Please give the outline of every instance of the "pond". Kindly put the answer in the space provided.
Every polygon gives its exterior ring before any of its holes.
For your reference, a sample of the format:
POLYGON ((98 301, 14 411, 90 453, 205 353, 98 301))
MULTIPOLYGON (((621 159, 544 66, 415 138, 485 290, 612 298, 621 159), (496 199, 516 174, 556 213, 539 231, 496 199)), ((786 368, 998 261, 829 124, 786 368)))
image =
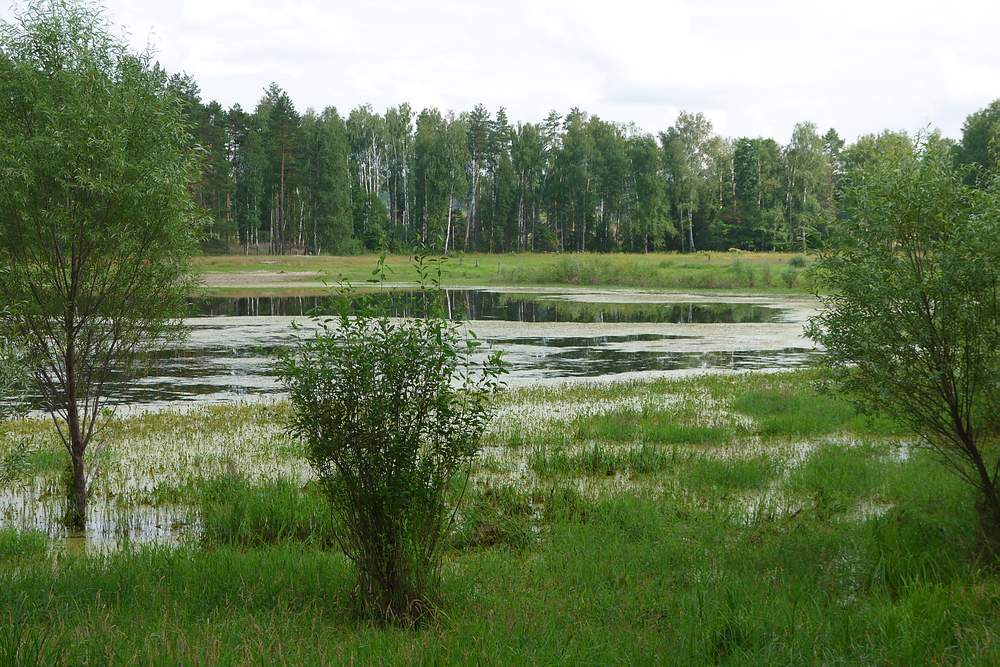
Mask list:
MULTIPOLYGON (((782 321, 783 314, 780 309, 752 303, 696 303, 592 302, 568 299, 563 295, 464 289, 444 290, 442 302, 438 304, 441 313, 454 320, 494 320, 523 322, 630 323, 648 322, 659 323, 761 323, 782 321)), ((190 303, 190 313, 196 317, 246 317, 330 315, 337 312, 337 303, 331 297, 309 296, 253 296, 233 298, 221 297, 195 298, 190 303)), ((350 300, 352 309, 364 304, 374 312, 395 317, 416 317, 427 312, 426 296, 415 290, 388 290, 359 296, 350 300)))
MULTIPOLYGON (((763 370, 799 367, 817 354, 802 336, 802 324, 815 307, 812 301, 796 298, 601 290, 448 289, 441 310, 475 332, 487 345, 503 350, 512 370, 507 381, 512 385, 629 378, 754 369, 763 370)), ((271 373, 274 356, 294 342, 293 321, 310 329, 310 315, 335 313, 330 298, 310 296, 244 296, 237 298, 199 298, 191 301, 190 336, 182 345, 159 351, 145 374, 118 391, 117 402, 141 407, 186 403, 226 402, 276 394, 281 389, 271 373)), ((411 290, 393 290, 368 296, 380 313, 404 317, 424 312, 421 295, 411 290)))

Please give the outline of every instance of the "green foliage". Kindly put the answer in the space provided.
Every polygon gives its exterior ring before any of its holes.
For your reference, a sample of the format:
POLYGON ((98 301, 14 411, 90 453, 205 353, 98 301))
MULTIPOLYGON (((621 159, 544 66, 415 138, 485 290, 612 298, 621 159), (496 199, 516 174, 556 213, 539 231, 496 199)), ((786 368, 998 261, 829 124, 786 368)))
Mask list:
POLYGON ((19 350, 12 343, 0 330, 0 489, 17 478, 25 469, 29 453, 22 441, 8 438, 9 420, 24 415, 23 393, 27 382, 27 374, 23 357, 19 350))
POLYGON ((824 311, 810 322, 806 333, 827 349, 823 359, 840 385, 867 412, 884 411, 910 427, 959 474, 979 491, 984 529, 995 540, 1000 533, 1000 503, 996 488, 1000 460, 984 446, 996 432, 1000 398, 1000 187, 974 189, 964 184, 962 173, 953 169, 947 144, 933 138, 908 151, 891 152, 873 160, 857 174, 846 193, 849 222, 843 226, 844 238, 817 260, 819 287, 825 290, 824 311))
POLYGON ((987 180, 991 177, 990 172, 996 169, 1000 155, 1000 98, 986 107, 968 116, 962 128, 962 139, 955 152, 958 164, 976 167, 977 171, 970 173, 967 180, 973 183, 981 177, 987 180))
POLYGON ((715 426, 684 423, 676 414, 646 406, 638 409, 624 408, 610 412, 576 417, 572 425, 576 437, 585 440, 598 439, 616 442, 646 442, 660 444, 694 444, 723 443, 731 439, 735 434, 735 430, 728 426, 715 426))
POLYGON ((0 30, 0 148, 5 160, 0 175, 0 300, 9 305, 13 332, 45 370, 35 375, 48 408, 56 414, 74 466, 72 522, 82 526, 86 503, 84 455, 114 385, 130 377, 143 352, 163 344, 164 339, 179 332, 179 320, 192 286, 187 260, 195 250, 200 225, 190 188, 198 179, 198 164, 184 117, 182 98, 168 89, 166 77, 147 54, 131 54, 124 41, 112 35, 101 12, 84 3, 38 0, 0 30))
MULTIPOLYGON (((289 425, 290 432, 307 443, 310 461, 330 500, 336 539, 357 570, 361 608, 366 614, 383 621, 411 624, 431 610, 437 599, 442 550, 454 511, 448 504, 452 481, 463 472, 478 451, 480 438, 492 412, 491 401, 504 368, 497 353, 478 366, 474 361, 475 341, 466 341, 461 328, 440 314, 439 260, 415 259, 427 311, 422 319, 400 320, 348 308, 350 287, 343 288, 341 314, 334 320, 318 320, 315 336, 303 335, 294 351, 282 358, 278 369, 295 409, 289 425)), ((381 262, 376 277, 385 279, 381 262)))
POLYGON ((731 404, 733 409, 753 417, 755 433, 768 437, 790 437, 843 432, 863 433, 877 435, 891 435, 899 432, 900 428, 892 420, 880 415, 867 415, 859 413, 856 407, 834 396, 826 394, 804 393, 801 387, 793 385, 783 387, 763 388, 752 391, 736 392, 731 404))
POLYGON ((225 477, 212 481, 200 494, 203 507, 201 515, 201 543, 206 546, 237 545, 249 548, 264 545, 297 542, 325 547, 335 544, 332 524, 323 495, 314 489, 304 489, 288 480, 279 480, 253 484, 242 478, 225 477))

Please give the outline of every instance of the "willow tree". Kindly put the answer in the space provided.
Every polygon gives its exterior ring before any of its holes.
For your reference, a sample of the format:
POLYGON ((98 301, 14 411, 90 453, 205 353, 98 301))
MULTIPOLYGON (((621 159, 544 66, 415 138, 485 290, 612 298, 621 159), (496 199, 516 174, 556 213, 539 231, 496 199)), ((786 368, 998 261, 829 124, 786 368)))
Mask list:
POLYGON ((11 305, 9 321, 20 343, 35 362, 35 378, 69 454, 72 469, 67 516, 70 525, 81 529, 85 524, 88 479, 94 471, 86 464, 100 445, 95 443, 117 388, 134 375, 147 350, 180 333, 180 317, 191 282, 187 258, 194 249, 200 222, 190 193, 197 176, 197 160, 177 96, 167 90, 165 75, 145 54, 135 54, 113 33, 100 10, 89 4, 53 0, 33 3, 0 29, 0 260, 7 272, 0 284, 0 300, 11 305))
POLYGON ((1000 457, 995 445, 1000 429, 1000 186, 976 189, 964 184, 964 174, 952 168, 948 144, 934 137, 906 150, 885 151, 855 172, 844 199, 849 218, 841 227, 842 239, 818 258, 816 278, 826 308, 810 322, 807 333, 826 348, 825 361, 844 390, 865 410, 888 412, 913 429, 960 476, 978 492, 978 507, 985 534, 995 547, 1000 547, 1000 457))

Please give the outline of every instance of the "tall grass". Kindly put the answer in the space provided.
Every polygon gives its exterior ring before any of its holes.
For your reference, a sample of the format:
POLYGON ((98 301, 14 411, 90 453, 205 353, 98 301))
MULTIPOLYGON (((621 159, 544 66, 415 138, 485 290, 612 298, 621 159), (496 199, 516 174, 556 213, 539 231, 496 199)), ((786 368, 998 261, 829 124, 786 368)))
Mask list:
MULTIPOLYGON (((443 279, 448 284, 607 286, 658 289, 717 289, 807 292, 811 286, 807 265, 801 255, 782 253, 737 253, 703 252, 690 254, 666 253, 628 254, 566 253, 562 254, 528 253, 492 255, 482 254, 456 255, 446 263, 443 279)), ((311 280, 345 278, 360 283, 369 277, 373 260, 372 256, 320 257, 283 256, 275 257, 214 256, 195 258, 195 265, 205 272, 303 272, 316 275, 311 280)), ((407 256, 397 255, 386 258, 391 280, 404 282, 416 280, 407 256)), ((263 278, 250 276, 247 284, 258 284, 263 278)), ((239 285, 231 285, 222 291, 239 289, 239 285)), ((298 277, 295 281, 310 280, 307 275, 298 277)), ((273 287, 281 290, 279 281, 273 287)))
POLYGON ((200 539, 204 546, 233 545, 251 547, 289 542, 300 542, 321 547, 328 547, 335 544, 332 521, 325 497, 312 485, 304 489, 301 484, 286 480, 269 480, 255 485, 240 477, 224 477, 206 483, 202 492, 201 525, 200 539))

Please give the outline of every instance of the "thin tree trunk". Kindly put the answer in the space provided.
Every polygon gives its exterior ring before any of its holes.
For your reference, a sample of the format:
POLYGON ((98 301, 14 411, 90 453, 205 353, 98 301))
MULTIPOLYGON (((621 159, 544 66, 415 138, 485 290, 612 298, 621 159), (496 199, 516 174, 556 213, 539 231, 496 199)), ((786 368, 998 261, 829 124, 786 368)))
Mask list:
POLYGON ((693 220, 691 208, 689 205, 688 212, 688 221, 689 243, 689 252, 696 252, 694 241, 693 234, 693 220))
POLYGON ((444 253, 447 254, 449 247, 449 241, 451 232, 452 220, 452 204, 453 184, 449 184, 448 204, 446 231, 444 242, 444 253))
POLYGON ((80 416, 79 398, 77 394, 76 333, 76 300, 77 286, 75 268, 70 283, 70 297, 65 314, 66 347, 64 360, 65 368, 66 410, 69 441, 68 446, 72 467, 72 476, 70 488, 68 492, 66 522, 69 527, 78 530, 84 530, 86 526, 87 492, 84 459, 86 446, 80 416))
POLYGON ((281 147, 280 179, 277 228, 278 234, 278 242, 277 244, 278 254, 284 254, 284 246, 285 226, 286 222, 285 217, 285 147, 283 143, 281 147))

